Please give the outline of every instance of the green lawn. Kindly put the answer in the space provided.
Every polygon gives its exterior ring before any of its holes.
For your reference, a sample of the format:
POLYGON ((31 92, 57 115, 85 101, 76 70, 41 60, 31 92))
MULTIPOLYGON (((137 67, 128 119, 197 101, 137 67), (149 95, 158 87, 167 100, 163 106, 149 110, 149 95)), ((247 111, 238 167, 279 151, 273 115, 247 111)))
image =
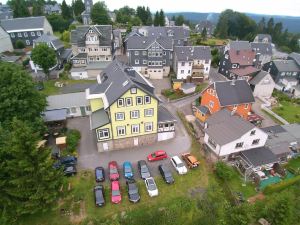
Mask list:
POLYGON ((292 170, 291 172, 295 172, 298 173, 296 172, 300 173, 300 157, 297 158, 293 159, 292 159, 287 163, 285 167, 292 170))
POLYGON ((227 39, 211 38, 207 38, 204 42, 201 38, 201 34, 200 36, 200 34, 193 34, 192 36, 191 34, 190 40, 192 44, 193 42, 193 45, 203 45, 212 46, 221 45, 225 45, 229 42, 228 41, 227 39), (201 39, 201 42, 199 44, 199 41, 198 42, 197 44, 197 40, 201 39))
POLYGON ((181 90, 177 90, 169 89, 162 90, 162 95, 163 95, 167 98, 171 100, 174 100, 182 98, 193 94, 201 92, 207 85, 207 83, 202 83, 196 86, 196 88, 195 93, 189 94, 184 94, 181 90))
POLYGON ((282 117, 286 120, 291 123, 300 123, 300 105, 296 103, 294 103, 290 101, 280 101, 280 106, 276 107, 273 108, 273 111, 277 114, 282 117))

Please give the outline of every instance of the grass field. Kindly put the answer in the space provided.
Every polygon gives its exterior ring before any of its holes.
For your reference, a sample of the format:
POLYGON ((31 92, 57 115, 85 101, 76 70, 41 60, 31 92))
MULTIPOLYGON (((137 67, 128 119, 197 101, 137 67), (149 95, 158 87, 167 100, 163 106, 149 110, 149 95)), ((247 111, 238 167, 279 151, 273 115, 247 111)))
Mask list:
POLYGON ((276 107, 275 106, 272 110, 277 114, 282 117, 290 123, 300 123, 300 106, 299 104, 288 101, 280 101, 280 106, 276 107))
MULTIPOLYGON (((189 96, 190 95, 194 94, 194 93, 190 94, 184 94, 181 90, 165 89, 166 90, 162 90, 162 95, 163 95, 169 99, 172 100, 174 100, 189 96)), ((207 83, 202 83, 196 86, 196 88, 195 93, 197 93, 201 92, 207 85, 207 83)))

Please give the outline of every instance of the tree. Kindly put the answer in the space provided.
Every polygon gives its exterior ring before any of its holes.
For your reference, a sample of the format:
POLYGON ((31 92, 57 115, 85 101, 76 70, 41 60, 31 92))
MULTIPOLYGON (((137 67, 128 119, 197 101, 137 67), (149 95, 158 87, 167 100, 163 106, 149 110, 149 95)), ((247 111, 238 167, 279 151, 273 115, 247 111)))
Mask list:
POLYGON ((72 13, 70 7, 67 5, 65 0, 63 0, 62 4, 61 5, 61 9, 62 13, 61 14, 64 19, 68 19, 72 18, 72 13))
POLYGON ((153 21, 154 26, 159 26, 160 24, 160 20, 159 13, 157 10, 154 17, 154 23, 153 21))
POLYGON ((62 33, 61 40, 64 42, 69 42, 70 40, 70 32, 67 30, 66 30, 62 33))
POLYGON ((148 25, 148 26, 153 24, 152 14, 149 7, 147 7, 146 10, 147 20, 146 21, 146 25, 148 25))
POLYGON ((274 23, 274 19, 272 18, 271 17, 267 23, 267 33, 271 35, 273 34, 274 23))
POLYGON ((0 188, 1 194, 0 198, 1 204, 0 209, 2 213, 6 212, 8 217, 13 218, 17 218, 22 215, 29 214, 33 214, 39 211, 45 210, 58 200, 59 190, 63 180, 62 171, 53 169, 52 166, 53 163, 49 157, 50 149, 37 149, 37 143, 39 138, 36 132, 26 123, 16 119, 12 120, 12 129, 9 131, 0 129, 0 135, 1 139, 0 146, 0 158, 1 162, 0 167, 1 172, 0 177, 0 188))
POLYGON ((159 25, 161 26, 165 26, 165 16, 163 10, 161 9, 159 13, 159 25))
POLYGON ((15 47, 18 49, 24 49, 25 48, 25 44, 22 40, 18 39, 15 44, 15 47))
POLYGON ((14 18, 22 17, 26 17, 30 16, 30 13, 26 5, 26 4, 25 0, 11 0, 6 3, 11 7, 12 11, 13 9, 13 14, 14 18))
POLYGON ((227 223, 225 224, 236 225, 245 225, 252 224, 254 221, 254 210, 253 206, 247 203, 244 203, 244 204, 237 206, 231 206, 227 208, 226 213, 226 219, 227 223))
POLYGON ((42 16, 44 13, 44 1, 42 0, 39 0, 35 1, 35 2, 32 7, 33 7, 32 11, 32 15, 35 16, 42 16))
POLYGON ((216 171, 216 175, 223 180, 228 180, 232 179, 233 175, 234 177, 234 172, 232 168, 224 163, 225 162, 220 161, 216 163, 216 168, 215 166, 216 171))
POLYGON ((14 117, 23 121, 30 121, 33 125, 35 122, 33 121, 39 120, 41 114, 44 110, 46 105, 46 100, 44 96, 34 88, 34 83, 33 85, 32 79, 28 72, 24 70, 19 66, 14 64, 6 63, 1 62, 0 67, 0 125, 7 127, 14 117))
POLYGON ((91 18, 94 24, 102 24, 104 25, 111 24, 111 22, 110 18, 108 14, 108 10, 107 7, 104 2, 98 2, 96 3, 95 3, 92 9, 91 14, 91 18))
POLYGON ((204 42, 207 38, 207 32, 206 27, 204 27, 201 33, 201 36, 204 42))
POLYGON ((79 16, 81 16, 81 13, 85 10, 85 6, 82 0, 75 0, 74 4, 72 6, 74 13, 76 17, 79 16))
POLYGON ((118 10, 117 9, 116 16, 116 22, 125 24, 130 21, 135 14, 135 10, 134 9, 127 6, 125 6, 123 7, 118 10))
POLYGON ((42 43, 43 44, 38 44, 32 51, 32 55, 31 57, 34 63, 38 65, 42 68, 44 73, 48 76, 49 76, 49 69, 56 65, 57 61, 56 54, 54 50, 46 44, 42 43))
POLYGON ((178 26, 182 26, 183 25, 185 20, 183 15, 180 15, 176 17, 175 21, 175 25, 178 26))
POLYGON ((48 15, 47 18, 53 29, 53 31, 63 32, 63 31, 68 29, 70 25, 70 21, 66 19, 64 19, 61 15, 51 14, 52 15, 48 15))
POLYGON ((266 29, 265 18, 264 16, 259 22, 258 25, 258 33, 265 33, 266 29))

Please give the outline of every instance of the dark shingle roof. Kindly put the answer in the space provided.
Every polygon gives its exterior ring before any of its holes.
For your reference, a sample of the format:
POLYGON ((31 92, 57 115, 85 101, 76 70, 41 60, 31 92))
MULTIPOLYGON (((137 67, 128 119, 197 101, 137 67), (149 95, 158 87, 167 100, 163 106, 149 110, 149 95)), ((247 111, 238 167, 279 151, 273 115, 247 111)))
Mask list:
POLYGON ((257 148, 254 148, 249 150, 243 151, 240 153, 243 159, 244 158, 248 164, 253 166, 254 167, 261 166, 272 163, 278 162, 278 160, 274 153, 268 148, 266 147, 261 147, 257 148))
POLYGON ((87 57, 87 53, 80 53, 78 54, 71 59, 86 59, 87 57))
POLYGON ((176 122, 176 118, 164 107, 160 105, 158 108, 158 122, 176 122))
POLYGON ((279 72, 299 72, 300 70, 298 66, 294 60, 273 60, 273 62, 277 68, 279 72))
POLYGON ((174 48, 174 51, 176 55, 178 61, 189 61, 197 59, 206 60, 211 60, 211 54, 210 47, 206 46, 179 46, 174 48))
POLYGON ((251 48, 250 43, 247 41, 231 41, 229 42, 230 48, 230 49, 235 50, 250 50, 251 48))
POLYGON ((52 43, 55 48, 58 49, 62 48, 64 47, 63 43, 59 40, 60 39, 52 35, 48 34, 44 34, 38 38, 34 40, 34 42, 39 43, 52 43))
POLYGON ((58 121, 62 121, 67 119, 67 110, 65 109, 60 109, 56 110, 52 110, 46 111, 43 113, 43 118, 45 122, 51 122, 58 121))
POLYGON ((251 48, 255 50, 256 53, 259 53, 263 55, 272 55, 272 47, 271 43, 264 43, 256 42, 252 42, 251 44, 251 48))
POLYGON ((294 60, 298 65, 300 68, 300 54, 298 53, 293 52, 293 54, 292 52, 289 56, 289 58, 294 60))
POLYGON ((221 106, 230 106, 230 105, 251 103, 255 102, 255 100, 253 96, 252 91, 247 81, 245 80, 236 80, 234 81, 222 81, 216 82, 213 84, 215 89, 221 106))
POLYGON ((136 36, 132 36, 128 38, 127 43, 127 48, 128 50, 143 49, 148 49, 155 41, 161 45, 163 49, 172 49, 172 39, 167 37, 160 37, 156 38, 154 37, 136 36))
MULTIPOLYGON (((257 84, 266 77, 269 73, 265 71, 261 70, 256 76, 255 74, 255 77, 249 81, 249 83, 255 85, 257 84)), ((270 79, 272 79, 271 76, 270 79)))
POLYGON ((43 29, 44 25, 44 22, 46 18, 47 17, 41 16, 37 17, 31 17, 17 18, 11 19, 1 20, 1 26, 8 32, 14 30, 22 30, 39 29, 43 29))
POLYGON ((107 114, 105 110, 103 109, 99 109, 101 110, 98 110, 92 113, 90 117, 91 123, 91 129, 95 129, 102 126, 107 124, 109 123, 109 119, 107 114))

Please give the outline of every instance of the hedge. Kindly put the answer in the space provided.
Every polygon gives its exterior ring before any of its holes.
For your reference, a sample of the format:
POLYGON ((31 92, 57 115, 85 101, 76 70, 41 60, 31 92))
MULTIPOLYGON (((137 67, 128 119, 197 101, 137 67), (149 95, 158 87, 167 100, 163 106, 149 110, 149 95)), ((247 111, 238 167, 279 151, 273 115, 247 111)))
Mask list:
POLYGON ((67 151, 71 152, 71 153, 75 152, 78 144, 81 137, 80 132, 77 130, 69 130, 67 133, 67 139, 66 137, 67 147, 67 151))
POLYGON ((296 176, 287 180, 284 180, 276 184, 270 185, 269 185, 263 190, 264 194, 270 194, 272 193, 281 191, 299 182, 300 182, 300 176, 296 176))

